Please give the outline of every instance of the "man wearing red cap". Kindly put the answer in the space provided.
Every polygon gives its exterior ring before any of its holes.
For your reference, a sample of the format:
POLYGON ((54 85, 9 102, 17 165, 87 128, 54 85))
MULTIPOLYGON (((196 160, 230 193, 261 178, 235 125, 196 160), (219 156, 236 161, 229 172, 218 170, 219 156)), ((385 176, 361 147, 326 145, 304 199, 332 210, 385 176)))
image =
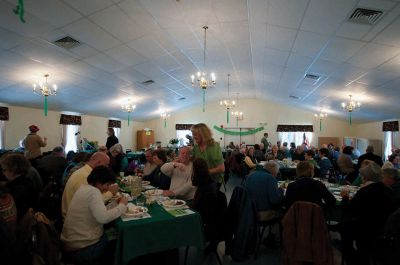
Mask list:
POLYGON ((25 149, 25 157, 30 161, 32 166, 36 167, 36 160, 41 157, 42 153, 41 152, 41 147, 45 147, 47 144, 47 138, 45 137, 41 138, 36 132, 40 130, 38 126, 34 125, 32 125, 28 127, 30 132, 27 136, 24 141, 25 149))

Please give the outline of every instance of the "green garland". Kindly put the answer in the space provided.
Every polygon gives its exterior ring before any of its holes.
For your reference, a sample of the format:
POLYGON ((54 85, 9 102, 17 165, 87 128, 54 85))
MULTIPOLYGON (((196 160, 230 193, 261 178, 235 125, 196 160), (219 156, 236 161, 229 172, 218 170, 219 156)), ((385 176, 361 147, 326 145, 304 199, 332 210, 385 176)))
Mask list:
POLYGON ((22 0, 18 0, 18 3, 16 7, 13 11, 16 15, 18 15, 21 22, 25 23, 24 14, 25 10, 24 9, 24 1, 22 0))
POLYGON ((251 135, 264 130, 264 127, 261 127, 246 131, 241 131, 243 132, 237 131, 229 131, 219 127, 215 125, 214 124, 214 129, 222 133, 229 135, 241 135, 239 136, 251 135))

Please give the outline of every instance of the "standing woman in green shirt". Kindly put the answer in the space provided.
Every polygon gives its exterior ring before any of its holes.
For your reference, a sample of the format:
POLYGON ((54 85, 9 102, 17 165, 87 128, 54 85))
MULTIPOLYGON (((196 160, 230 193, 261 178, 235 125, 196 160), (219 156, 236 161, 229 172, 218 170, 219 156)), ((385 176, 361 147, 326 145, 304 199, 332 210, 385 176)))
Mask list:
POLYGON ((191 129, 195 143, 193 150, 193 158, 201 158, 205 160, 209 168, 209 172, 213 180, 218 183, 218 187, 219 189, 224 180, 224 173, 225 169, 223 155, 219 144, 212 138, 212 134, 210 129, 203 123, 193 125, 191 129))

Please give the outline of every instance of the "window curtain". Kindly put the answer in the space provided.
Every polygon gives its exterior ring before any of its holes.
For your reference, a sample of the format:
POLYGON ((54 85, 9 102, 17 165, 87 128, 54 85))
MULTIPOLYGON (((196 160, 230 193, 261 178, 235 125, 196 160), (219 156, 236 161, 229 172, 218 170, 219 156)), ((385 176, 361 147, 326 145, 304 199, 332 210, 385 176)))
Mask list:
POLYGON ((82 125, 81 116, 70 115, 62 114, 61 113, 60 120, 60 124, 67 125, 82 125))
POLYGON ((387 122, 383 122, 382 127, 382 131, 385 132, 389 131, 394 132, 394 131, 398 132, 399 130, 399 122, 397 121, 391 121, 387 122))
POLYGON ((0 107, 0 119, 1 121, 5 121, 9 120, 9 111, 8 107, 0 107))
POLYGON ((399 122, 397 121, 390 121, 386 122, 383 122, 382 126, 382 130, 384 134, 383 148, 384 150, 384 160, 388 160, 388 156, 392 154, 392 150, 396 149, 399 145, 399 122))
POLYGON ((121 121, 119 120, 108 120, 108 128, 121 128, 121 121))
POLYGON ((313 125, 277 125, 277 132, 313 132, 313 125))
POLYGON ((5 149, 5 128, 6 124, 4 120, 0 120, 0 149, 5 149))
POLYGON ((176 124, 176 130, 190 130, 193 125, 194 124, 176 124))

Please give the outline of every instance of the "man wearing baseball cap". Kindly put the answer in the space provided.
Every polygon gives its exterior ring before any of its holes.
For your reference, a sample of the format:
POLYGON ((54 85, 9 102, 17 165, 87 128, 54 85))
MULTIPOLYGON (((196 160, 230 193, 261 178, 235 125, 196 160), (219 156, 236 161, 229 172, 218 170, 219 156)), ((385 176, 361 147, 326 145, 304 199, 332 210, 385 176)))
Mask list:
POLYGON ((32 166, 36 167, 36 160, 40 158, 42 154, 41 151, 41 147, 45 147, 47 144, 47 138, 45 137, 42 138, 36 133, 40 130, 38 126, 34 125, 31 125, 28 127, 30 132, 26 137, 24 141, 25 147, 25 157, 30 161, 32 166))

